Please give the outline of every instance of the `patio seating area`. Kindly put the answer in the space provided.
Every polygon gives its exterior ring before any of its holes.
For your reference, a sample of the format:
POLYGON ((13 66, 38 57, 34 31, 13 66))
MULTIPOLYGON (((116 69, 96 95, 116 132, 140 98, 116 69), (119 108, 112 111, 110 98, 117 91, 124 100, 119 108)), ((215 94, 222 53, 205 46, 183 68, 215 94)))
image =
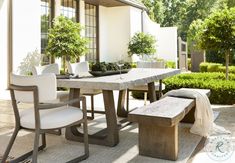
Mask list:
MULTIPOLYGON (((166 163, 171 161, 148 157, 140 156, 138 153, 138 125, 134 123, 120 130, 120 143, 114 147, 109 147, 89 144, 90 154, 88 159, 82 162, 153 162, 166 163)), ((205 160, 211 161, 204 149, 203 150, 205 140, 201 137, 190 133, 189 130, 191 126, 190 124, 186 124, 180 123, 179 128, 179 156, 176 162, 185 163, 198 163, 205 160)), ((63 135, 59 136, 51 134, 47 134, 48 147, 45 151, 39 152, 38 162, 64 162, 76 157, 83 149, 82 143, 78 143, 73 141, 69 141, 64 138, 64 129, 63 131, 63 135)), ((10 101, 1 100, 0 103, 1 108, 0 113, 0 120, 1 124, 0 129, 0 143, 2 144, 0 147, 0 156, 4 151, 7 143, 10 138, 14 124, 13 112, 11 106, 10 101)), ((235 121, 232 115, 235 114, 234 106, 217 106, 213 106, 213 110, 220 112, 219 117, 215 120, 216 124, 220 125, 232 131, 232 138, 235 134, 235 121)), ((26 131, 22 131, 17 139, 10 156, 16 157, 32 148, 34 134, 30 133, 26 131)), ((95 120, 88 120, 88 129, 90 133, 93 133, 105 126, 105 117, 101 114, 95 114, 95 120)), ((102 95, 94 96, 96 109, 103 111, 102 95)), ((145 104, 143 100, 137 100, 130 97, 130 108, 145 104)), ((116 90, 114 93, 115 104, 117 103, 118 93, 116 90)), ((21 104, 20 109, 31 107, 28 104, 21 104)), ((88 109, 91 106, 88 102, 88 109)), ((87 101, 91 100, 87 96, 87 101)))
POLYGON ((235 0, 198 1, 186 0, 175 1, 155 0, 42 0, 30 1, 0 0, 0 46, 0 81, 0 163, 75 163, 79 162, 92 163, 235 163, 235 22, 235 0))

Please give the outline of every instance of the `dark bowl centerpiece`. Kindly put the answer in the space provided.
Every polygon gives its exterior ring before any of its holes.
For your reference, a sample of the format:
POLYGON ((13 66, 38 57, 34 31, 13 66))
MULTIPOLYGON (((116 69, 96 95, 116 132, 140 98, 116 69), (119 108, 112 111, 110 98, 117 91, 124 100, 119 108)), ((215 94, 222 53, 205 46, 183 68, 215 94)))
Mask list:
MULTIPOLYGON (((94 76, 102 76, 118 74, 120 73, 119 65, 118 67, 117 63, 110 63, 100 62, 96 62, 98 63, 94 63, 91 65, 91 69, 90 73, 94 76)), ((129 72, 129 71, 131 68, 131 64, 127 62, 125 62, 121 69, 121 73, 125 73, 129 72)))

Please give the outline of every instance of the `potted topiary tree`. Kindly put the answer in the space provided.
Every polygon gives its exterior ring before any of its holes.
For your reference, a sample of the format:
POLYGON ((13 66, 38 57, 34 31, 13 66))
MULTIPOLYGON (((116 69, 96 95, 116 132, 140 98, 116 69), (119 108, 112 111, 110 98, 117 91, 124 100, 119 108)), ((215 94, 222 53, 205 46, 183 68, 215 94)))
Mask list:
POLYGON ((146 56, 153 55, 156 51, 155 45, 156 43, 156 39, 152 35, 141 32, 139 32, 135 34, 131 39, 128 46, 128 52, 129 56, 131 56, 135 54, 143 59, 144 55, 148 55, 146 56))
POLYGON ((81 36, 81 32, 82 28, 80 24, 76 23, 69 19, 63 16, 58 16, 60 17, 56 17, 53 21, 53 26, 50 30, 49 28, 48 40, 48 44, 46 48, 46 54, 50 56, 61 58, 63 59, 64 63, 64 72, 66 66, 65 62, 70 60, 71 59, 76 59, 85 54, 88 50, 87 46, 88 40, 85 38, 81 36))

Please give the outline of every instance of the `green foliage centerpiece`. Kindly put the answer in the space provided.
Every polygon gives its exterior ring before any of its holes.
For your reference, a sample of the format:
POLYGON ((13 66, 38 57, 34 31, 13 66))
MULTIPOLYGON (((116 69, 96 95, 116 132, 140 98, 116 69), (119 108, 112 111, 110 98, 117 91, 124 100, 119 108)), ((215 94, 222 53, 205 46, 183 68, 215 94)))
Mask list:
POLYGON ((156 40, 153 35, 142 33, 144 32, 138 32, 140 33, 136 33, 131 39, 128 46, 128 52, 129 56, 131 56, 135 54, 141 57, 142 59, 144 55, 152 55, 156 52, 155 43, 156 45, 156 40))
POLYGON ((69 19, 63 16, 58 16, 60 17, 56 17, 53 21, 53 26, 49 31, 48 40, 48 44, 46 48, 46 51, 47 55, 60 58, 60 57, 64 59, 64 71, 65 69, 65 60, 68 61, 71 59, 76 59, 85 54, 88 50, 87 46, 88 40, 85 38, 81 36, 81 32, 82 28, 80 24, 76 23, 69 19))

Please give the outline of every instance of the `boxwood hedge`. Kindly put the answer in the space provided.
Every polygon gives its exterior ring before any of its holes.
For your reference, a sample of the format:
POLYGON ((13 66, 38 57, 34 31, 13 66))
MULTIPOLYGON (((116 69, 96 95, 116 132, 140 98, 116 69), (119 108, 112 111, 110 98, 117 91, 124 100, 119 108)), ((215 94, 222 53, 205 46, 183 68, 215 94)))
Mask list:
MULTIPOLYGON (((209 98, 211 103, 214 104, 235 104, 235 74, 229 74, 229 76, 230 80, 226 81, 225 78, 225 74, 223 73, 189 73, 185 74, 180 74, 170 78, 165 79, 163 82, 166 86, 166 90, 165 88, 164 93, 171 90, 175 89, 184 88, 194 88, 209 89, 211 90, 211 94, 209 98)), ((142 98, 143 100, 143 93, 134 91, 136 92, 132 92, 133 97, 138 99, 142 98)))
POLYGON ((235 102, 235 74, 229 74, 230 80, 226 81, 225 78, 225 74, 223 73, 190 73, 188 74, 180 74, 170 78, 164 80, 163 82, 165 83, 166 87, 165 92, 169 91, 173 89, 186 88, 194 88, 209 89, 211 90, 211 94, 209 98, 211 103, 216 104, 234 104, 235 102))
MULTIPOLYGON (((200 72, 224 72, 225 74, 226 68, 226 67, 219 63, 213 63, 205 62, 201 62, 199 68, 200 68, 200 72)), ((235 66, 229 66, 229 73, 231 73, 235 74, 235 66)))

